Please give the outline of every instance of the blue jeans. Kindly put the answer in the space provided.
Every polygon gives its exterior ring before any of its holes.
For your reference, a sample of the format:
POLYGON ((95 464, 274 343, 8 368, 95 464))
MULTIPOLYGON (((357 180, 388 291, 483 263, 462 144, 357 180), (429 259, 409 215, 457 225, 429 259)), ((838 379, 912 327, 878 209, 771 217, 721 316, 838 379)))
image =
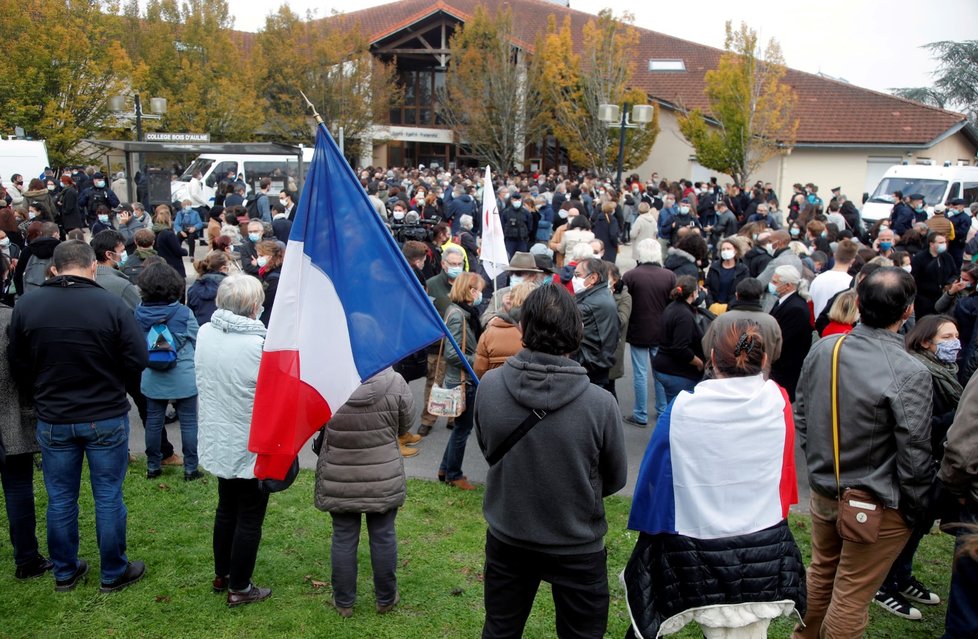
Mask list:
POLYGON ((661 384, 664 390, 665 401, 667 405, 671 404, 678 394, 684 390, 688 391, 692 391, 700 380, 654 371, 654 376, 657 383, 661 384))
POLYGON ((15 564, 19 567, 30 563, 39 557, 38 544, 36 533, 36 520, 33 484, 34 465, 33 461, 34 455, 29 453, 6 456, 6 462, 0 462, 0 478, 2 484, 11 541, 13 547, 15 564))
MULTIPOLYGON (((955 553, 957 558, 954 562, 947 606, 945 634, 942 639, 963 639, 978 637, 978 574, 978 561, 967 555, 957 555, 965 540, 966 533, 958 532, 955 553)), ((968 524, 978 524, 978 503, 969 499, 966 505, 961 508, 961 522, 968 524)))
MULTIPOLYGON (((633 372, 634 402, 633 417, 637 422, 648 423, 648 372, 651 367, 651 360, 658 351, 658 347, 642 347, 629 344, 633 372)), ((667 406, 664 389, 658 379, 654 377, 655 399, 655 409, 657 414, 662 414, 667 406)))
POLYGON ((43 475, 48 496, 47 521, 48 546, 56 579, 63 580, 72 576, 78 567, 79 528, 78 523, 78 504, 83 456, 87 457, 95 506, 96 532, 99 547, 102 582, 111 582, 121 577, 127 568, 126 543, 127 510, 123 501, 122 487, 128 466, 128 448, 129 426, 128 414, 94 422, 54 425, 38 419, 36 438, 41 448, 43 475))
MULTIPOLYGON (((463 475, 461 469, 465 451, 467 439, 473 427, 474 419, 475 387, 471 384, 465 384, 466 406, 462 414, 455 418, 454 426, 444 452, 439 471, 445 473, 446 482, 460 479, 463 475)), ((451 388, 458 384, 446 384, 446 387, 451 388)))
MULTIPOLYGON (((191 397, 173 400, 179 421, 185 474, 196 471, 198 466, 197 441, 198 424, 197 405, 197 395, 191 397)), ((164 428, 165 412, 169 400, 160 400, 147 397, 147 420, 145 424, 145 443, 147 458, 147 471, 154 471, 160 469, 162 460, 161 447, 161 434, 164 428)))

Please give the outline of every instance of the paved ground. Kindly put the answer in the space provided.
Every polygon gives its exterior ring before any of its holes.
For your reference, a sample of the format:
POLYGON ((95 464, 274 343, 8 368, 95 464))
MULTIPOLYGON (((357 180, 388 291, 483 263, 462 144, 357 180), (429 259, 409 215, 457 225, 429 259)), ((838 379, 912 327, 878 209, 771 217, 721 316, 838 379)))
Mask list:
MULTIPOLYGON (((434 480, 450 433, 441 419, 430 434, 416 446, 420 452, 417 456, 405 459, 405 466, 408 476, 434 480)), ((625 441, 628 452, 628 482, 619 494, 628 496, 632 495, 639 467, 654 426, 651 419, 648 428, 636 428, 624 422, 625 441)), ((481 454, 473 434, 469 438, 462 470, 472 482, 484 483, 488 467, 481 454)), ((630 414, 634 401, 631 364, 626 348, 625 377, 617 381, 616 390, 623 416, 630 414)), ((807 512, 809 489, 807 484, 804 458, 800 450, 796 448, 796 460, 798 473, 799 503, 795 510, 807 512)), ((142 452, 144 448, 144 430, 134 409, 131 414, 132 431, 131 448, 133 452, 142 452)), ((424 385, 424 379, 414 381, 410 385, 414 395, 418 418, 415 423, 419 423, 424 385)), ((314 468, 317 459, 307 444, 300 454, 300 465, 304 468, 314 468)), ((168 429, 169 439, 179 451, 179 424, 169 424, 168 429)), ((627 257, 631 252, 626 248, 617 263, 623 271, 633 267, 635 263, 627 257)), ((654 393, 650 375, 649 402, 650 410, 654 405, 654 393)), ((192 281, 195 274, 187 259, 188 280, 192 281)), ((198 251, 198 257, 203 257, 205 251, 202 246, 198 251)))

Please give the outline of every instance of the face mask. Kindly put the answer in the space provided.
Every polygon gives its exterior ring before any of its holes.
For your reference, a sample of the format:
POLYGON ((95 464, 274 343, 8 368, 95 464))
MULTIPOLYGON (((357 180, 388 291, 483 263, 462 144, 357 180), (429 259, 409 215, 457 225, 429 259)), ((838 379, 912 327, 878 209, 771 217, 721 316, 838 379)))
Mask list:
POLYGON ((893 243, 889 241, 884 241, 879 243, 880 250, 884 251, 888 251, 892 249, 893 245, 893 243))
POLYGON ((32 220, 37 216, 37 212, 33 210, 29 210, 28 213, 28 218, 32 220))
POLYGON ((279 201, 282 206, 287 206, 287 200, 283 199, 280 198, 279 201))
POLYGON ((908 264, 906 265, 901 266, 902 269, 909 273, 913 272, 912 271, 912 265, 908 264))
POLYGON ((8 238, 2 238, 4 239, 0 239, 0 247, 7 248, 10 244, 10 239, 8 238))
POLYGON ((515 275, 510 278, 510 287, 516 287, 524 283, 524 276, 517 276, 515 275))
POLYGON ((736 252, 731 249, 721 250, 721 258, 724 260, 732 260, 735 258, 736 252))
POLYGON ((562 219, 566 219, 568 216, 568 214, 566 210, 561 210, 558 212, 558 216, 562 219))
POLYGON ((473 306, 477 306, 481 304, 483 297, 481 292, 480 292, 476 294, 476 295, 473 299, 472 304, 473 306))
POLYGON ((937 358, 946 363, 952 363, 956 361, 957 356, 961 349, 961 344, 959 339, 951 339, 940 343, 937 345, 936 354, 937 358))
POLYGON ((393 214, 393 218, 396 220, 403 220, 406 214, 402 211, 395 211, 393 214))
POLYGON ((947 244, 937 244, 936 247, 936 251, 939 256, 941 254, 947 251, 947 244))
POLYGON ((94 186, 97 188, 104 188, 106 183, 104 181, 98 180, 94 182, 94 186))
POLYGON ((974 287, 974 283, 972 282, 964 282, 965 288, 966 289, 971 289, 974 287))
POLYGON ((768 290, 770 294, 776 296, 778 295, 777 290, 778 287, 772 282, 769 282, 768 286, 768 290))
POLYGON ((680 206, 679 209, 680 214, 684 215, 688 214, 690 210, 688 206, 680 206))
POLYGON ((261 234, 257 233, 250 233, 249 232, 248 237, 251 242, 256 243, 261 240, 261 234))
POLYGON ((49 192, 53 192, 55 189, 55 185, 51 184, 48 184, 47 187, 46 187, 49 192))
POLYGON ((581 278, 576 276, 572 278, 572 286, 575 294, 582 292, 587 289, 584 278, 581 278))
POLYGON ((774 244, 769 244, 764 247, 765 250, 769 255, 773 257, 775 253, 775 249, 773 245, 774 244))
POLYGON ((828 236, 828 232, 827 231, 823 231, 820 233, 820 237, 825 238, 829 237, 828 236))
POLYGON ((120 253, 119 254, 119 259, 117 263, 119 267, 120 267, 124 266, 127 261, 128 257, 128 254, 124 251, 120 253))
POLYGON ((515 209, 517 209, 521 208, 522 204, 522 202, 517 200, 518 201, 512 201, 512 204, 515 209))
POLYGON ((109 216, 107 215, 98 215, 98 221, 104 224, 108 224, 109 220, 109 216))
POLYGON ((261 268, 265 267, 268 263, 268 257, 266 256, 259 256, 256 261, 257 265, 261 268))
POLYGON ((448 278, 453 280, 457 278, 458 276, 462 274, 463 270, 463 266, 458 266, 454 267, 449 267, 446 271, 448 278))
POLYGON ((917 207, 913 210, 915 210, 915 212, 920 213, 924 212, 924 207, 920 206, 922 207, 917 207))

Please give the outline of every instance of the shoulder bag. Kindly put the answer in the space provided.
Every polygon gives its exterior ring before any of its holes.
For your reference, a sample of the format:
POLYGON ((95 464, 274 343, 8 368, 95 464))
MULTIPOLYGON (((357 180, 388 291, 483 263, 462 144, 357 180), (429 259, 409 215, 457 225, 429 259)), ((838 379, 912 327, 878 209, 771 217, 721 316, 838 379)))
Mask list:
MULTIPOLYGON (((465 367, 461 366, 459 385, 451 389, 443 387, 436 383, 432 385, 431 391, 427 405, 427 411, 432 415, 452 418, 460 416, 466 409, 465 395, 465 367)), ((462 339, 461 348, 463 356, 465 352, 467 328, 463 316, 462 325, 462 339)), ((446 338, 444 336, 440 343, 438 357, 438 361, 441 362, 446 338)))
POLYGON ((837 532, 843 540, 863 544, 875 543, 878 539, 884 510, 882 502, 872 493, 862 489, 841 487, 839 427, 840 423, 839 396, 839 359, 841 347, 846 336, 842 335, 835 343, 832 356, 832 375, 831 396, 834 466, 837 487, 838 513, 836 524, 837 532))

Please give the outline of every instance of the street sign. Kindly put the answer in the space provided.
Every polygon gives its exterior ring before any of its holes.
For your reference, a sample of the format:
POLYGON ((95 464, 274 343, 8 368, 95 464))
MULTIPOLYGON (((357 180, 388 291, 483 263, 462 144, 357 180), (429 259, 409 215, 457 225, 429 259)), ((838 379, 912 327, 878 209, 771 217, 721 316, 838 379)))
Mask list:
POLYGON ((144 140, 148 142, 178 142, 207 143, 211 142, 209 133, 178 133, 156 132, 148 132, 144 134, 144 140))

